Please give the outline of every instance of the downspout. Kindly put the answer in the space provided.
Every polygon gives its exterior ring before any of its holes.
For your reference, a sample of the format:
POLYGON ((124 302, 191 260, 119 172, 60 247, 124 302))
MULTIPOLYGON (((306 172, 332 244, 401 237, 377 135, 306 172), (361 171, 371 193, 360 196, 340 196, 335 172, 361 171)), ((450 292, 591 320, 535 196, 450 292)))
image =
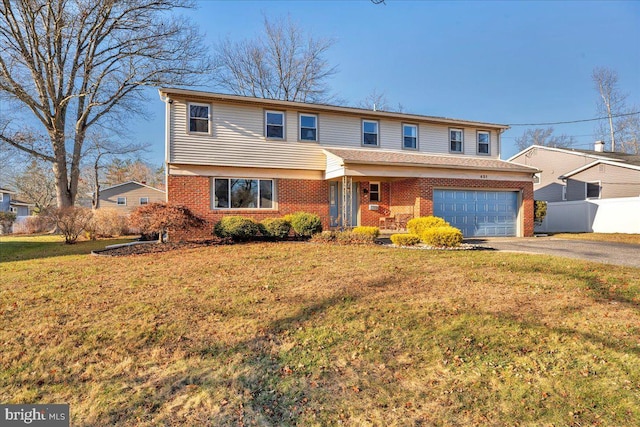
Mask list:
POLYGON ((165 111, 165 159, 164 163, 165 167, 165 202, 168 202, 168 188, 170 153, 170 130, 171 110, 171 106, 174 101, 167 96, 162 95, 162 92, 160 92, 160 99, 164 102, 166 106, 165 111))
POLYGON ((502 158, 501 157, 501 134, 506 130, 504 129, 498 129, 497 132, 497 143, 498 159, 502 158))

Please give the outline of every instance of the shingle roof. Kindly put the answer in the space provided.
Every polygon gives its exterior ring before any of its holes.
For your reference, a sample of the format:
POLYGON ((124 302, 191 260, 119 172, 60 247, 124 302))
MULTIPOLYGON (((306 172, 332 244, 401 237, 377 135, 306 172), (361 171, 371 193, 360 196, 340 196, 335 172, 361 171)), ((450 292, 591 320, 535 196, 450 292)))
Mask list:
POLYGON ((575 149, 565 149, 568 151, 573 151, 591 156, 604 157, 611 160, 628 163, 633 165, 640 166, 640 155, 636 155, 632 154, 617 152, 599 152, 591 150, 575 149))
POLYGON ((341 158, 347 163, 366 164, 394 165, 420 167, 433 167, 457 169, 491 170, 536 173, 539 169, 497 159, 448 155, 435 155, 419 153, 410 153, 380 150, 358 149, 324 148, 325 151, 341 158))

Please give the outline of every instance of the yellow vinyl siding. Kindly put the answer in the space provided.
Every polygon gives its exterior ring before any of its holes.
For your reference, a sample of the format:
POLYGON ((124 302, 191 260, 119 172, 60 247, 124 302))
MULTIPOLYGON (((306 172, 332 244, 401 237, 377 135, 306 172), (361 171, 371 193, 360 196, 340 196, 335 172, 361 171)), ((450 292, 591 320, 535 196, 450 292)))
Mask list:
POLYGON ((115 209, 124 212, 130 212, 140 206, 140 198, 147 197, 148 203, 161 202, 165 202, 165 192, 133 183, 129 183, 101 191, 100 196, 100 209, 115 209), (118 197, 126 197, 126 205, 118 205, 117 202, 118 197))

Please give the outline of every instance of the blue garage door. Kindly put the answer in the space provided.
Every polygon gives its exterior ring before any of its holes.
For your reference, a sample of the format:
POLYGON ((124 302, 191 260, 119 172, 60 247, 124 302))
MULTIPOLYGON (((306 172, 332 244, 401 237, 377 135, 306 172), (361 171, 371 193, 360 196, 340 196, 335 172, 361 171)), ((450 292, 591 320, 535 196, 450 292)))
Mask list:
POLYGON ((434 204, 434 215, 443 218, 453 226, 460 229, 465 237, 500 236, 515 236, 517 232, 518 192, 496 191, 452 190, 434 190, 433 200, 434 204))

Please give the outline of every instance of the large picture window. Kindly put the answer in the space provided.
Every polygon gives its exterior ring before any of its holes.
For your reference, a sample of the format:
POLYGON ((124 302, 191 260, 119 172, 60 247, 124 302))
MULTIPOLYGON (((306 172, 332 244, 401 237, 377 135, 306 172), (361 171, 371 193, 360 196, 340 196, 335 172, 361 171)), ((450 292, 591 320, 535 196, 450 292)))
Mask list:
POLYGON ((274 201, 273 180, 246 179, 226 178, 214 178, 214 209, 272 209, 274 206, 274 201))
POLYGON ((189 106, 189 131, 199 133, 209 133, 209 105, 205 104, 195 104, 191 103, 189 106))

